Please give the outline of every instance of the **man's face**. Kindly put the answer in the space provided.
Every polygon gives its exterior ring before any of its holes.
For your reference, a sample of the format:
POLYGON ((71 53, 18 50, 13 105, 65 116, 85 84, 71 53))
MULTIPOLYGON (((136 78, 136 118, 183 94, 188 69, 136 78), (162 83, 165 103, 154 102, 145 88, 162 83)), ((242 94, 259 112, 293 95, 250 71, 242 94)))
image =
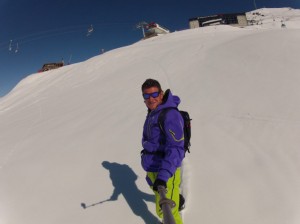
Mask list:
POLYGON ((144 101, 149 110, 153 110, 157 108, 162 102, 163 98, 163 91, 159 92, 159 89, 156 87, 151 87, 147 89, 146 89, 143 91, 144 101))

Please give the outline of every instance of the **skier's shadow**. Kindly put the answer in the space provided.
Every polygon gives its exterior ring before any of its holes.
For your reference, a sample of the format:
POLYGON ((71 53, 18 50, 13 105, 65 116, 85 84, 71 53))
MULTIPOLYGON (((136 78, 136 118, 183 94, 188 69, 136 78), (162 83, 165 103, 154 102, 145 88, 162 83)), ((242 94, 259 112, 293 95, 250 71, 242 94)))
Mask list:
POLYGON ((108 200, 102 201, 89 206, 86 206, 83 202, 82 205, 85 208, 99 204, 100 204, 106 201, 113 201, 117 200, 119 195, 122 194, 134 214, 141 217, 145 223, 159 223, 159 221, 148 209, 147 205, 144 201, 148 201, 155 202, 155 196, 143 192, 138 189, 136 184, 137 176, 134 172, 128 165, 124 164, 120 164, 113 162, 103 161, 102 166, 109 171, 111 180, 112 180, 112 185, 114 186, 114 190, 111 196, 108 200))

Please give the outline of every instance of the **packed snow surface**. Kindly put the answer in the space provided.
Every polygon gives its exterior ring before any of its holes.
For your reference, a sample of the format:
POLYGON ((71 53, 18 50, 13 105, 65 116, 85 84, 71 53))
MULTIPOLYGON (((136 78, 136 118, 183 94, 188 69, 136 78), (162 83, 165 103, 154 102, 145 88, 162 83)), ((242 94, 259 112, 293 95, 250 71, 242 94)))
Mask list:
POLYGON ((157 223, 152 194, 144 179, 145 174, 140 165, 141 137, 143 123, 147 112, 141 94, 140 86, 148 77, 158 79, 165 90, 169 88, 182 99, 180 109, 189 111, 192 118, 192 146, 184 161, 183 193, 186 197, 186 208, 183 213, 184 223, 197 224, 300 224, 300 64, 300 10, 284 8, 280 9, 261 9, 247 13, 248 18, 255 21, 254 25, 243 28, 227 26, 216 26, 176 32, 141 41, 129 46, 113 50, 80 63, 47 72, 31 75, 24 79, 7 95, 0 100, 0 224, 36 224, 157 223))

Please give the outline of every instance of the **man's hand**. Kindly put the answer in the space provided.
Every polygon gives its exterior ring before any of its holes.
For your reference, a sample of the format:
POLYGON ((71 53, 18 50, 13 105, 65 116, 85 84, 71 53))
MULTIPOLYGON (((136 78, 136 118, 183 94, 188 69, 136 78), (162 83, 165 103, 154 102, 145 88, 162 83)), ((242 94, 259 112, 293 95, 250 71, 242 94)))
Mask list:
POLYGON ((158 186, 164 186, 166 189, 166 182, 162 180, 158 179, 156 179, 153 185, 153 189, 154 191, 158 191, 158 186))

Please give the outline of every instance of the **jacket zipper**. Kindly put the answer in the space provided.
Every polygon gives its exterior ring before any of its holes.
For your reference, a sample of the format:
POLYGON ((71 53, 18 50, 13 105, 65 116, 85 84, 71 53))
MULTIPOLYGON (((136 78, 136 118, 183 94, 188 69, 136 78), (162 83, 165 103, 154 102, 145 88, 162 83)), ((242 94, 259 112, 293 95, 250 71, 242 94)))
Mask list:
POLYGON ((151 113, 154 111, 150 111, 150 113, 148 115, 147 130, 147 134, 149 140, 151 136, 151 113))

